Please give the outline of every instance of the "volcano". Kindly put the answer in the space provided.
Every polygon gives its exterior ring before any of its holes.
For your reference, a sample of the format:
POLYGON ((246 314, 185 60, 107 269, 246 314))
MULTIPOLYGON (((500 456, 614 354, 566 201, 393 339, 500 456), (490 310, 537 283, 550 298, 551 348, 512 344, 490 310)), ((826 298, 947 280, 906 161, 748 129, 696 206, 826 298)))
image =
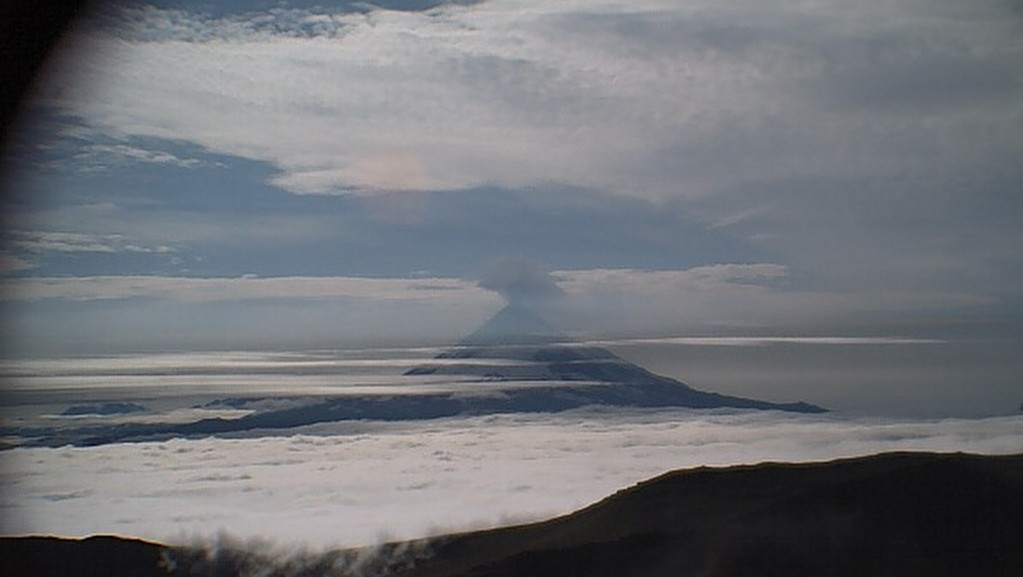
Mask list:
POLYGON ((658 375, 617 356, 607 349, 572 342, 532 311, 519 305, 510 305, 456 345, 406 372, 407 381, 400 384, 401 394, 351 392, 335 396, 242 396, 217 399, 194 408, 244 410, 250 413, 240 418, 206 418, 186 423, 134 421, 62 426, 0 428, 0 432, 17 439, 22 446, 92 445, 226 435, 261 434, 252 432, 280 431, 322 423, 362 420, 397 421, 508 413, 552 413, 585 407, 686 408, 704 409, 721 408, 778 410, 807 413, 825 412, 823 408, 803 402, 778 403, 700 391, 674 379, 658 375))
POLYGON ((516 304, 509 304, 479 328, 461 341, 460 345, 469 347, 474 346, 531 345, 564 341, 567 337, 556 330, 539 316, 527 308, 516 304))
POLYGON ((445 375, 476 378, 491 383, 497 381, 509 385, 504 392, 509 401, 531 399, 525 406, 516 402, 514 410, 551 411, 593 405, 640 407, 664 407, 768 409, 811 413, 826 412, 823 408, 803 402, 776 403, 697 390, 677 380, 656 374, 621 358, 605 348, 575 344, 528 308, 513 304, 506 307, 453 348, 438 355, 435 363, 426 363, 407 371, 405 375, 445 375), (528 387, 516 387, 527 383, 528 387))

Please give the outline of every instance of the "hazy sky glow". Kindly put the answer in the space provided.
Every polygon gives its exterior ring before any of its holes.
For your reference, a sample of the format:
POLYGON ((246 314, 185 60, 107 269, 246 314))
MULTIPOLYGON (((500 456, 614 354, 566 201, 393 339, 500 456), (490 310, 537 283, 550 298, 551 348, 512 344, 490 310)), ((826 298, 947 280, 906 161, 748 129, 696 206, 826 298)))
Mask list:
POLYGON ((5 347, 14 354, 55 355, 139 350, 440 343, 457 340, 498 308, 502 299, 476 283, 495 263, 532 262, 549 272, 561 305, 552 315, 567 332, 596 338, 767 334, 1020 340, 1023 309, 1023 164, 1023 13, 1015 1, 902 0, 870 3, 707 0, 407 2, 339 3, 328 9, 304 3, 164 1, 107 5, 75 29, 35 94, 8 154, 0 295, 10 327, 5 347))

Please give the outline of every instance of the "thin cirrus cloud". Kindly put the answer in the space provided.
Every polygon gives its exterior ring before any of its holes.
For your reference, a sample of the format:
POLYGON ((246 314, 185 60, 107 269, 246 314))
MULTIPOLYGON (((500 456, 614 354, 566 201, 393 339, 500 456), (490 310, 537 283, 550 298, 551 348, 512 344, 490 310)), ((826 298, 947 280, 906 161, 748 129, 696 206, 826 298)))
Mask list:
MULTIPOLYGON (((321 305, 328 301, 343 301, 368 312, 398 301, 421 307, 421 313, 441 326, 445 315, 451 320, 452 307, 462 305, 457 324, 467 328, 481 322, 499 306, 498 295, 510 302, 539 304, 551 321, 578 336, 608 335, 629 336, 646 333, 670 334, 682 326, 692 329, 723 327, 799 326, 799 322, 834 322, 877 311, 917 311, 939 306, 968 306, 988 303, 982 295, 966 293, 875 293, 869 300, 822 291, 796 290, 786 286, 789 273, 786 267, 770 263, 715 265, 679 270, 602 269, 542 271, 527 269, 524 282, 515 259, 495 266, 481 282, 450 277, 420 278, 315 276, 203 278, 132 275, 73 277, 29 277, 0 281, 0 300, 16 303, 131 301, 135 299, 182 307, 222 302, 243 304, 264 301, 295 304, 295 311, 321 305)), ((276 320, 286 326, 310 322, 306 316, 276 320)), ((394 322, 390 316, 375 322, 369 316, 361 321, 371 325, 394 322)), ((332 331, 337 338, 353 338, 339 325, 332 331)), ((312 325, 334 325, 334 321, 326 317, 312 325)), ((431 337, 430 330, 422 326, 423 337, 431 337)), ((253 314, 248 307, 237 314, 253 314)))
POLYGON ((135 162, 169 165, 180 168, 194 168, 205 165, 205 161, 195 158, 183 158, 169 152, 153 150, 122 144, 92 144, 84 147, 75 159, 81 163, 80 170, 102 170, 112 165, 135 162))
POLYGON ((263 278, 248 276, 237 278, 198 278, 131 275, 63 278, 31 278, 5 282, 0 298, 12 300, 46 300, 51 299, 79 301, 145 298, 196 302, 256 300, 261 299, 306 299, 353 298, 379 301, 420 299, 468 301, 481 299, 486 293, 468 281, 456 279, 383 279, 359 277, 285 277, 263 278))
POLYGON ((991 303, 983 293, 934 289, 927 291, 901 290, 875 290, 868 295, 795 287, 788 267, 772 263, 710 265, 681 270, 594 269, 577 271, 554 271, 553 275, 568 295, 564 321, 571 323, 573 318, 592 328, 599 326, 607 332, 671 332, 672 327, 795 327, 807 322, 839 323, 868 313, 920 311, 934 308, 977 306, 991 303))
MULTIPOLYGON (((694 304, 712 298, 736 302, 746 301, 755 306, 767 304, 759 299, 771 298, 804 300, 803 306, 813 306, 805 300, 812 294, 780 290, 789 275, 786 267, 770 263, 751 264, 719 264, 680 270, 605 269, 563 270, 531 274, 527 281, 536 285, 523 286, 519 271, 509 273, 513 278, 505 278, 490 270, 479 283, 466 279, 449 278, 289 277, 260 277, 253 275, 231 278, 206 278, 133 275, 81 277, 30 277, 5 281, 4 298, 8 300, 93 300, 147 297, 203 301, 227 300, 350 297, 387 300, 395 298, 476 298, 494 291, 512 300, 519 298, 517 291, 532 296, 568 295, 578 305, 588 300, 630 298, 666 301, 684 299, 694 304)), ((119 247, 102 241, 121 240, 118 236, 100 239, 83 235, 53 233, 39 236, 40 240, 31 242, 49 250, 115 252, 117 248, 146 252, 162 250, 130 245, 119 247)), ((949 304, 977 304, 979 297, 971 295, 946 295, 949 304)), ((817 297, 826 300, 822 304, 832 306, 841 302, 835 295, 820 293, 817 297)), ((922 296, 918 306, 934 306, 934 302, 922 296)), ((906 299, 897 301, 896 306, 912 305, 907 294, 906 299)))
POLYGON ((11 238, 9 242, 10 246, 32 253, 56 252, 65 253, 89 252, 94 253, 171 253, 175 250, 167 245, 145 246, 133 242, 122 234, 110 234, 102 235, 72 232, 41 231, 29 230, 14 230, 7 232, 11 238))

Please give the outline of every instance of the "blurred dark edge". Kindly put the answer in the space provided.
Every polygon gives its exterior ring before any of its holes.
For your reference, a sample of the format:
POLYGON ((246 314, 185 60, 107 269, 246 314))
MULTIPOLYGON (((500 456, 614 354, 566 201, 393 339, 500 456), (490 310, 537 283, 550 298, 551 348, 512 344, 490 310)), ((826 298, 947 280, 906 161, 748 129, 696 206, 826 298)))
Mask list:
POLYGON ((3 62, 2 77, 0 84, 0 123, 0 150, 6 150, 10 132, 21 109, 22 102, 29 93, 38 77, 45 61, 73 22, 98 2, 83 0, 6 0, 0 4, 0 58, 3 62))
MULTIPOLYGON (((103 2, 99 0, 0 0, 0 258, 5 247, 8 227, 12 225, 7 210, 14 194, 10 187, 11 173, 17 170, 11 158, 11 146, 19 126, 27 123, 26 104, 37 83, 41 80, 47 59, 52 55, 66 33, 78 19, 103 2)), ((0 326, 9 325, 5 307, 0 306, 0 326)), ((0 339, 0 357, 6 357, 9 341, 0 339)), ((8 340, 17 336, 7 335, 8 340)))

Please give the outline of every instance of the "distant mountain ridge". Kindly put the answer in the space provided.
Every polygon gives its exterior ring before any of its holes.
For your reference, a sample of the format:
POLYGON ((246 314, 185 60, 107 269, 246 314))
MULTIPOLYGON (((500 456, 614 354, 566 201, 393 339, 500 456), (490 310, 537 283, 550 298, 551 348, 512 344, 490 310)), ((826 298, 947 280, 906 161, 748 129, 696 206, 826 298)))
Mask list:
POLYGON ((476 330, 461 341, 458 345, 467 346, 491 346, 537 344, 564 341, 567 337, 556 330, 539 316, 527 308, 516 304, 509 304, 476 330))
POLYGON ((647 408, 678 407, 700 409, 727 408, 819 413, 827 410, 805 402, 778 403, 697 390, 677 380, 652 373, 600 347, 574 344, 530 310, 511 304, 455 346, 405 373, 409 377, 452 377, 436 380, 453 390, 438 392, 436 388, 417 389, 421 381, 411 381, 402 386, 401 394, 347 393, 335 396, 292 398, 285 395, 274 397, 239 396, 217 399, 204 407, 228 407, 252 412, 240 418, 205 418, 189 422, 124 422, 117 424, 60 424, 49 427, 0 427, 0 436, 20 439, 17 443, 0 444, 0 450, 23 446, 98 445, 121 442, 156 441, 178 437, 191 438, 213 435, 231 435, 254 431, 279 431, 313 424, 357 420, 402 421, 503 413, 553 413, 589 406, 647 408))
POLYGON ((623 359, 601 347, 576 345, 530 310, 519 305, 508 305, 452 349, 436 355, 443 363, 427 363, 409 370, 406 375, 443 375, 476 377, 481 380, 508 382, 558 382, 559 390, 550 390, 552 407, 565 400, 566 394, 571 394, 580 407, 589 404, 640 407, 664 407, 769 409, 800 412, 826 412, 823 408, 803 402, 777 403, 700 391, 674 379, 655 374, 623 359), (472 363, 458 364, 457 359, 472 359, 472 363))

